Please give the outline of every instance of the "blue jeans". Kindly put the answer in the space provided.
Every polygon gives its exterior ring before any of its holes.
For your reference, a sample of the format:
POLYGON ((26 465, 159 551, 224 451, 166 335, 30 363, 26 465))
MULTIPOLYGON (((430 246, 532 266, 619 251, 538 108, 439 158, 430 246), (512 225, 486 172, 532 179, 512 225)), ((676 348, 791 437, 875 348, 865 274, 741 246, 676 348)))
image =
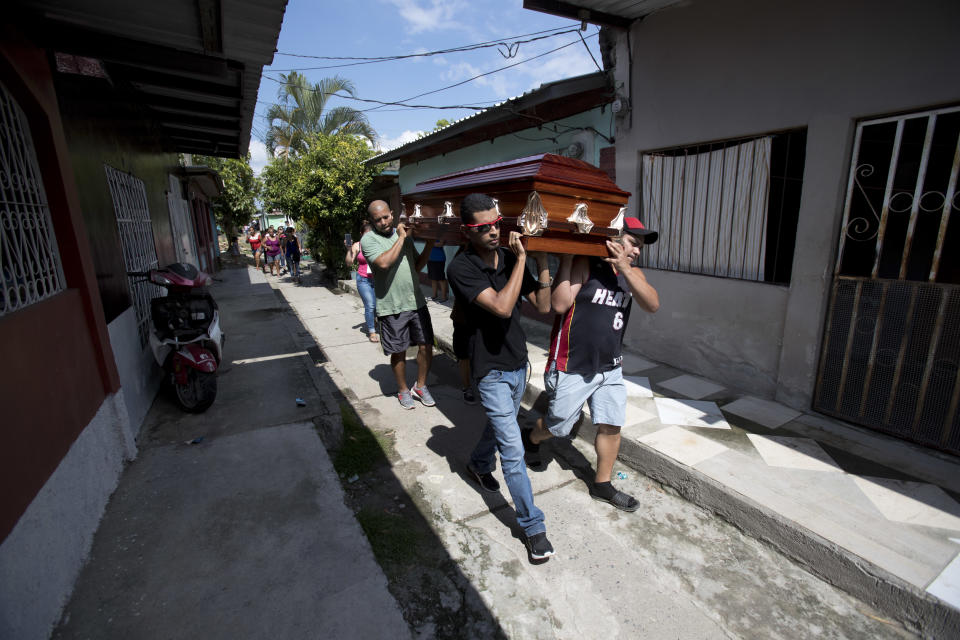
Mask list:
POLYGON ((357 273, 356 278, 357 289, 364 304, 365 320, 369 334, 376 333, 375 322, 376 298, 374 286, 371 278, 364 277, 357 273))
POLYGON ((492 371, 478 381, 477 386, 481 401, 487 415, 487 422, 482 435, 471 456, 471 464, 478 473, 491 473, 496 466, 495 451, 499 449, 502 468, 507 487, 516 507, 518 523, 528 537, 546 531, 543 512, 534 504, 532 488, 525 466, 523 445, 517 415, 525 387, 526 369, 521 368, 514 371, 492 371))

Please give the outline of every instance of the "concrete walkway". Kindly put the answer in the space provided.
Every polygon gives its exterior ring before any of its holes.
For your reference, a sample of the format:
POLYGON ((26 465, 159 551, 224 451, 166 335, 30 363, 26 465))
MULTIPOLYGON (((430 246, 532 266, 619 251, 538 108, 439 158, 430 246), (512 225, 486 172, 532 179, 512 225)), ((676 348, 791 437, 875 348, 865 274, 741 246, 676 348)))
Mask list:
MULTIPOLYGON (((960 636, 960 460, 813 413, 803 413, 644 358, 640 353, 627 351, 623 366, 629 388, 628 409, 621 454, 622 463, 673 489, 692 502, 718 514, 747 533, 770 544, 817 575, 926 636, 940 638, 960 636)), ((549 343, 549 326, 525 319, 531 370, 524 406, 542 410, 543 374, 549 343)), ((452 353, 452 330, 448 306, 429 302, 438 344, 452 353)), ((587 414, 578 435, 591 444, 594 432, 587 414)), ((343 280, 342 287, 353 292, 354 282, 343 280)), ((546 444, 542 455, 549 460, 551 444, 546 444)))
MULTIPOLYGON (((360 332, 363 307, 358 297, 323 287, 313 272, 299 285, 243 267, 223 270, 214 288, 228 336, 217 401, 204 415, 186 415, 158 396, 141 432, 138 457, 126 470, 94 541, 91 555, 54 638, 308 638, 499 637, 522 638, 903 638, 906 632, 883 617, 896 617, 929 637, 956 637, 958 611, 940 598, 951 598, 949 564, 956 566, 956 494, 956 462, 812 415, 796 415, 725 389, 711 387, 630 353, 624 370, 634 378, 619 484, 642 502, 639 512, 627 515, 588 498, 585 484, 594 461, 590 420, 583 420, 578 440, 544 445, 545 470, 530 475, 557 555, 544 565, 529 564, 505 490, 495 494, 481 492, 462 469, 484 421, 482 407, 463 405, 454 361, 438 355, 429 380, 438 407, 404 411, 398 405, 387 357, 360 332), (341 410, 351 405, 367 429, 391 445, 387 474, 399 489, 384 511, 422 514, 432 534, 419 546, 443 557, 440 579, 404 586, 378 565, 355 515, 343 502, 356 490, 375 490, 385 473, 338 478, 326 449, 337 447, 341 410), (426 616, 411 611, 410 602, 421 598, 437 604, 426 616), (858 595, 860 601, 810 575, 807 568, 858 595), (776 427, 760 425, 790 415, 776 427)), ((533 372, 521 420, 530 423, 541 394, 547 327, 531 321, 528 331, 533 372)), ((438 341, 450 345, 449 308, 430 303, 438 341)), ((396 548, 407 543, 389 527, 381 535, 396 548)))
POLYGON ((53 637, 102 639, 409 638, 408 628, 353 513, 345 506, 341 484, 319 435, 339 419, 339 407, 332 394, 337 391, 302 344, 295 319, 261 273, 243 266, 221 270, 212 291, 219 305, 226 341, 217 400, 207 412, 197 415, 183 414, 163 393, 157 397, 141 429, 138 457, 127 467, 96 534, 91 555, 53 637))

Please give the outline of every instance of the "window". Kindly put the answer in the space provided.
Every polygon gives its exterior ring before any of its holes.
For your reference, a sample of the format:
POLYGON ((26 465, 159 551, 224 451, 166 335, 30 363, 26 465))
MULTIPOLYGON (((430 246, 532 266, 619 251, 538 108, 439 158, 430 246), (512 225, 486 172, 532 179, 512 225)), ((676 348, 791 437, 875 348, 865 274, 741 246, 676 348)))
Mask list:
POLYGON ((2 294, 0 298, 0 317, 52 296, 65 289, 65 280, 50 213, 36 155, 26 116, 6 88, 0 83, 0 277, 2 281, 2 294))
MULTIPOLYGON (((126 272, 141 272, 157 268, 158 262, 155 249, 151 218, 147 203, 145 187, 143 181, 132 175, 120 171, 108 165, 104 166, 114 206, 124 259, 126 272)), ((152 299, 164 294, 163 289, 139 277, 129 277, 128 282, 136 317, 141 346, 146 346, 149 333, 149 325, 152 299)))
POLYGON ((807 130, 801 129, 772 135, 710 143, 646 153, 641 156, 640 215, 645 225, 660 232, 659 241, 642 254, 641 264, 652 268, 784 284, 789 284, 800 202, 807 130))

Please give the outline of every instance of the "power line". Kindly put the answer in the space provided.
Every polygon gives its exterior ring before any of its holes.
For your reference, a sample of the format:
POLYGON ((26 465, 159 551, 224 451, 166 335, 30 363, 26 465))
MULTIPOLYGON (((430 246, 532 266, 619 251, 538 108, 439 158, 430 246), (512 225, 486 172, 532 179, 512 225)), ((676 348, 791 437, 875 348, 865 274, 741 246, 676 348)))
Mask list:
MULTIPOLYGON (((543 53, 491 71, 477 75, 460 82, 451 85, 403 99, 400 102, 411 100, 436 93, 468 83, 472 81, 525 63, 542 57, 576 44, 576 41, 569 43, 543 53)), ((599 31, 589 36, 592 37, 600 32, 599 31)), ((377 108, 375 108, 366 110, 371 111, 377 108)))
MULTIPOLYGON (((555 28, 488 41, 437 51, 391 56, 355 57, 347 56, 324 56, 278 52, 274 55, 326 60, 352 60, 381 61, 398 59, 421 56, 428 56, 451 52, 466 51, 479 47, 496 46, 520 38, 539 35, 564 30, 565 33, 573 31, 564 26, 555 28)), ((555 33, 552 35, 560 35, 555 33)))
MULTIPOLYGON (((535 56, 472 77, 457 83, 396 101, 382 101, 370 99, 365 99, 337 93, 326 93, 330 95, 378 105, 360 112, 367 112, 377 110, 382 106, 397 106, 421 109, 465 109, 482 110, 487 107, 481 108, 465 105, 434 106, 430 105, 408 105, 406 101, 441 92, 468 83, 472 81, 525 63, 542 57, 576 44, 576 41, 569 43, 535 56)), ((289 84, 288 82, 275 79, 265 73, 263 77, 281 85, 289 84)), ((599 32, 597 32, 588 37, 596 36, 599 32)), ((308 90, 315 91, 312 87, 308 90)))
POLYGON ((497 47, 502 56, 507 59, 514 58, 519 52, 520 45, 571 33, 579 33, 579 29, 571 29, 525 40, 519 40, 512 42, 502 41, 421 53, 387 57, 369 58, 333 58, 348 60, 360 60, 361 61, 341 64, 310 67, 300 67, 285 69, 270 69, 270 71, 279 72, 321 70, 381 63, 412 58, 471 51, 487 48, 497 47))

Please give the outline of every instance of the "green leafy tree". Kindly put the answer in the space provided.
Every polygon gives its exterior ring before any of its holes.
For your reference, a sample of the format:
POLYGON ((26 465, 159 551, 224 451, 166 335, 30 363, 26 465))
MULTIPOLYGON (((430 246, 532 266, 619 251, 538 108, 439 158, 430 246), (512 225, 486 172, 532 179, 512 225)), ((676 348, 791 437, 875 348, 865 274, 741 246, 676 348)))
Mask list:
POLYGON ((326 78, 312 85, 303 74, 293 71, 288 74, 281 74, 282 83, 278 91, 278 102, 267 110, 268 129, 264 141, 272 156, 287 158, 305 153, 309 146, 309 141, 317 136, 328 136, 338 134, 349 134, 364 137, 374 145, 377 135, 364 114, 355 109, 344 106, 328 108, 328 100, 334 94, 340 92, 353 96, 356 89, 350 80, 337 76, 326 78))
POLYGON ((437 120, 434 127, 432 131, 428 132, 422 131, 416 135, 418 139, 423 138, 433 133, 449 126, 452 123, 448 120, 442 118, 437 120))
POLYGON ((263 189, 262 198, 266 207, 280 209, 310 229, 307 244, 313 256, 339 275, 345 275, 343 239, 345 232, 353 231, 365 214, 365 193, 373 178, 379 171, 380 167, 369 167, 363 163, 375 154, 363 139, 352 135, 338 134, 334 135, 317 135, 306 140, 306 150, 297 156, 289 158, 274 158, 262 172, 263 189))
POLYGON ((192 160, 195 164, 209 167, 217 171, 224 185, 223 193, 212 201, 212 208, 216 221, 228 236, 237 236, 237 230, 252 219, 257 213, 256 199, 259 194, 260 185, 250 165, 249 153, 244 159, 234 159, 195 155, 192 160))

